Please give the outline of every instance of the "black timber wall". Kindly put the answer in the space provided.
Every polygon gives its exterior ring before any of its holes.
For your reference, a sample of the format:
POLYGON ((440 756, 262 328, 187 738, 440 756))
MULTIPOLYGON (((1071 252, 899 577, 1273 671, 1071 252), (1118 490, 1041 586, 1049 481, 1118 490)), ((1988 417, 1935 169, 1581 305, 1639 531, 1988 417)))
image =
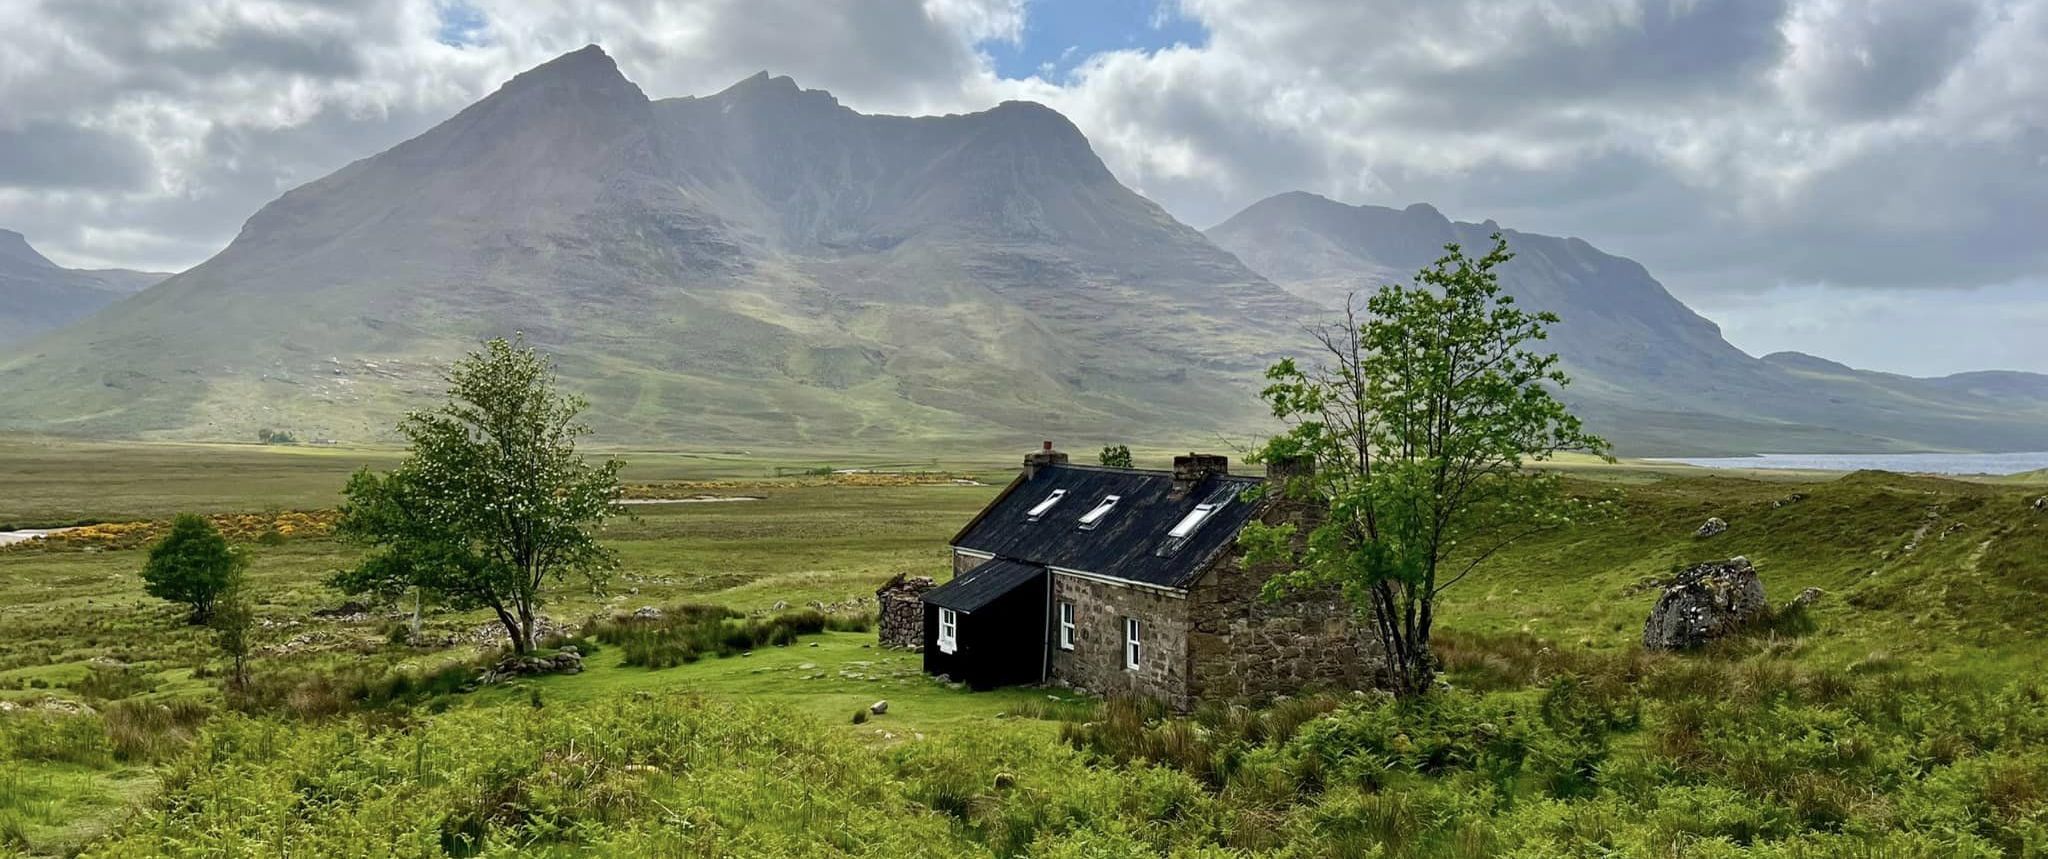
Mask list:
POLYGON ((1048 627, 1046 574, 1042 574, 975 611, 959 613, 956 653, 942 654, 937 645, 939 607, 925 604, 924 668, 928 674, 945 675, 978 691, 1002 686, 1039 683, 1044 679, 1048 627))

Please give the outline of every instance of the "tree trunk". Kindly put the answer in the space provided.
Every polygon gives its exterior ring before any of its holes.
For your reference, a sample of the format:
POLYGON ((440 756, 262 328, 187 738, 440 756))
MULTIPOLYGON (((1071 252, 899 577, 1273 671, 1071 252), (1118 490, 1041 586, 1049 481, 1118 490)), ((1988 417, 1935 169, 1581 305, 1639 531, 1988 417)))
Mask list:
POLYGON ((535 639, 535 619, 531 603, 527 602, 521 602, 518 607, 522 648, 518 652, 524 653, 530 651, 537 643, 535 639))
POLYGON ((518 619, 501 607, 493 606, 494 610, 498 617, 499 621, 508 633, 508 639, 515 654, 524 655, 528 649, 527 641, 518 619))

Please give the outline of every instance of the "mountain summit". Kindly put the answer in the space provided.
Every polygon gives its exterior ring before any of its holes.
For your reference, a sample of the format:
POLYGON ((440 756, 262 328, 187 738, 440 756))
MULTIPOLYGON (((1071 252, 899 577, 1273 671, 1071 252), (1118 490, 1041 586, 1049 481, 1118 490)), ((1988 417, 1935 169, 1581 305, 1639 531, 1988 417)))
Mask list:
POLYGON ((759 74, 714 95, 651 101, 593 46, 527 71, 428 132, 287 193, 251 217, 233 243, 209 261, 21 353, 0 357, 0 427, 113 435, 240 438, 265 425, 349 440, 375 437, 439 386, 439 369, 481 338, 520 333, 555 356, 569 385, 590 395, 593 422, 610 438, 672 443, 844 445, 853 439, 1036 438, 1044 431, 1149 438, 1246 426, 1258 413, 1249 385, 1313 310, 1117 181, 1067 119, 1039 105, 1011 102, 974 114, 919 118, 863 115, 787 78, 759 74))

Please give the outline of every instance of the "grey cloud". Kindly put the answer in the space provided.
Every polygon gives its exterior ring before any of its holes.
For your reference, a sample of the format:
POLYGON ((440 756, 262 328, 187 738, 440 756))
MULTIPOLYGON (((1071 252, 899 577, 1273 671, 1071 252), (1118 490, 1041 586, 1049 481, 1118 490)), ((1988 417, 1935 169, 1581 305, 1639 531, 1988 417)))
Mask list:
POLYGON ((1574 235, 1639 259, 1690 296, 1745 293, 1783 283, 1831 283, 1870 287, 1967 287, 2041 274, 2048 264, 2035 230, 2048 206, 2048 74, 2027 58, 2048 55, 2048 3, 2041 0, 1888 0, 1874 3, 1813 0, 1365 3, 1334 0, 1277 6, 1226 0, 1189 0, 1183 5, 1213 30, 1198 60, 1170 53, 1094 64, 1049 96, 1098 142, 1107 162, 1185 218, 1210 223, 1267 194, 1300 188, 1369 204, 1435 203, 1454 218, 1492 218, 1524 230, 1574 235))
POLYGON ((1848 117, 1884 116, 1906 107, 1938 86, 1975 45, 1988 10, 1967 0, 1875 0, 1836 4, 1818 4, 1797 24, 1812 31, 1793 64, 1794 88, 1809 105, 1832 115, 1848 117))
POLYGON ((131 190, 140 186, 149 180, 151 164, 149 153, 134 139, 105 131, 43 121, 14 129, 0 128, 0 186, 31 189, 131 190))
MULTIPOLYGON (((1779 60, 1786 47, 1779 26, 1786 12, 1785 0, 1708 0, 1696 3, 1654 2, 1635 4, 1628 15, 1606 14, 1577 19, 1559 17, 1557 7, 1528 7, 1512 17, 1512 38, 1501 50, 1470 60, 1415 70, 1412 83, 1436 102, 1538 105, 1656 97, 1746 88, 1779 60)), ((1462 18, 1476 14, 1471 4, 1440 4, 1434 21, 1450 25, 1436 32, 1457 33, 1455 20, 1443 12, 1464 5, 1462 18)), ((1599 9, 1601 4, 1585 4, 1581 9, 1599 9)))

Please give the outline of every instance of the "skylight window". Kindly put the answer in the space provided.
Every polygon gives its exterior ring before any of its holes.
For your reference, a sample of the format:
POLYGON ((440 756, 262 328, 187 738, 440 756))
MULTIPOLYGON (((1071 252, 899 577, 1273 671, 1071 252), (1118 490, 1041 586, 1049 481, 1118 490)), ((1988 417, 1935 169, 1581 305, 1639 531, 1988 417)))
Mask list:
POLYGON ((1066 489, 1055 489, 1049 496, 1033 507, 1027 513, 1027 520, 1032 521, 1037 521, 1048 511, 1061 501, 1068 494, 1066 489))
POLYGON ((1169 532, 1168 536, 1173 539, 1185 539, 1190 535, 1217 509, 1217 505, 1208 503, 1196 504, 1194 509, 1183 517, 1169 532))
POLYGON ((1091 530, 1097 527, 1116 505, 1121 497, 1116 495, 1108 495, 1098 505, 1082 516, 1079 521, 1079 528, 1086 530, 1091 530))

